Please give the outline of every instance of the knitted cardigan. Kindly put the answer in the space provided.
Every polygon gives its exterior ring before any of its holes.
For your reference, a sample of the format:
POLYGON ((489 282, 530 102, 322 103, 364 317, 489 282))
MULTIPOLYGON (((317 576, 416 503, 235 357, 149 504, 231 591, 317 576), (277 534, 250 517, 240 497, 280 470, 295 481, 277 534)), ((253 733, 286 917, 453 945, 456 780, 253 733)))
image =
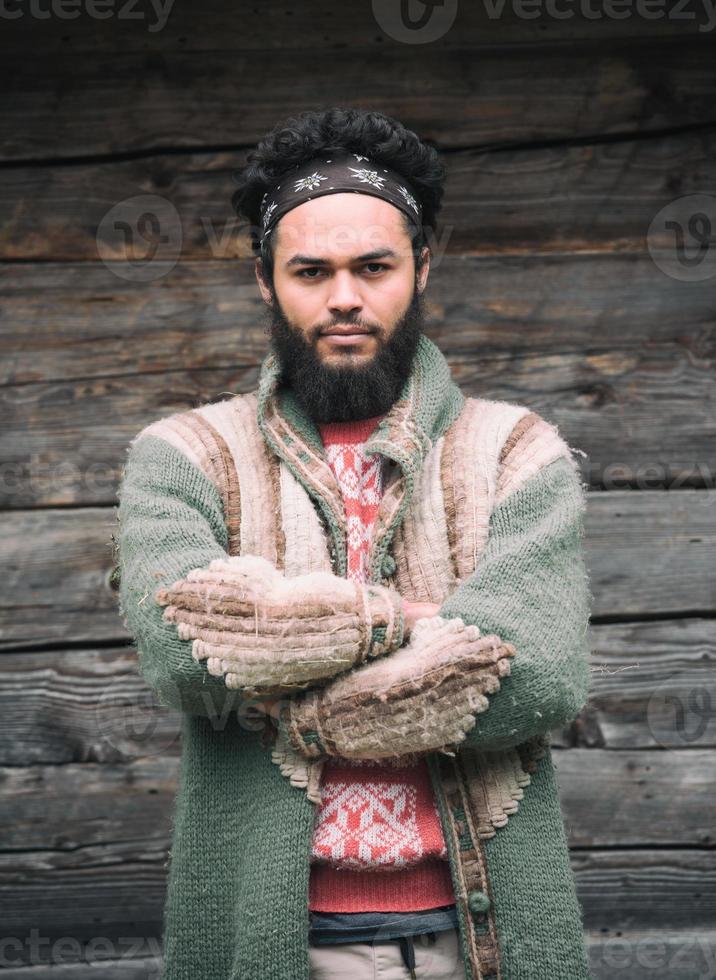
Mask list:
POLYGON ((131 442, 119 490, 117 549, 121 615, 137 643, 139 668, 160 702, 182 710, 182 762, 174 813, 164 925, 164 980, 309 979, 308 862, 322 767, 329 756, 375 758, 419 752, 427 759, 449 854, 465 972, 473 980, 589 980, 587 957, 548 734, 576 717, 587 698, 589 675, 588 623, 590 598, 582 544, 585 495, 571 451, 552 425, 524 406, 462 396, 439 349, 424 334, 401 395, 363 449, 382 454, 394 464, 377 515, 369 569, 374 591, 366 603, 370 657, 363 640, 354 667, 284 697, 277 722, 251 711, 252 684, 237 690, 205 659, 190 626, 165 617, 161 589, 228 556, 260 556, 289 578, 315 572, 346 578, 345 524, 339 489, 326 461, 319 433, 290 390, 279 385, 280 369, 272 353, 263 362, 257 391, 168 417, 144 428, 131 442), (394 594, 440 604, 440 616, 422 621, 421 648, 403 644, 402 622, 378 610, 394 594), (486 657, 454 656, 481 637, 485 637, 486 657), (431 636, 454 627, 454 643, 431 648, 431 636))

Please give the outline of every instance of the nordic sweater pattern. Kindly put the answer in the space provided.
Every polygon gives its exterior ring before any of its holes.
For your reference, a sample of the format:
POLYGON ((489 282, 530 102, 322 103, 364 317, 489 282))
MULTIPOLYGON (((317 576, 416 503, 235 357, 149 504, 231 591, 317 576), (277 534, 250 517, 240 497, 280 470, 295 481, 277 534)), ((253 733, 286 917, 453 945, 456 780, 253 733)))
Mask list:
MULTIPOLYGON (((339 912, 380 911, 421 911, 454 902, 445 842, 425 759, 418 757, 400 766, 373 760, 330 759, 322 770, 321 795, 312 843, 309 907, 312 911, 339 912)), ((384 415, 354 422, 323 423, 318 426, 328 458, 345 500, 347 530, 348 578, 366 581, 368 550, 382 493, 384 460, 380 456, 366 457, 362 446, 384 415)))
POLYGON ((384 461, 379 455, 369 459, 362 451, 362 445, 385 415, 380 415, 356 422, 319 423, 319 429, 328 461, 339 485, 343 499, 346 523, 346 541, 348 560, 347 577, 362 582, 369 580, 369 546, 372 538, 373 528, 383 491, 383 477, 384 461))
MULTIPOLYGON (((469 980, 590 980, 588 960, 551 750, 533 751, 553 728, 571 723, 585 703, 589 684, 588 622, 590 599, 582 542, 586 498, 571 451, 554 427, 526 406, 462 396, 437 345, 423 336, 404 392, 363 448, 397 463, 399 479, 387 482, 376 521, 370 564, 371 582, 391 582, 408 599, 440 602, 443 617, 458 617, 515 648, 509 671, 495 686, 471 651, 480 642, 454 636, 466 659, 451 663, 452 649, 426 650, 409 664, 388 637, 390 616, 372 632, 392 653, 348 671, 352 692, 337 713, 335 679, 322 687, 323 696, 295 695, 286 735, 297 738, 293 758, 280 768, 267 720, 248 716, 246 696, 193 657, 193 639, 181 636, 155 599, 159 589, 230 554, 261 555, 290 576, 316 570, 346 576, 345 525, 338 488, 322 453, 320 435, 290 393, 279 387, 279 367, 271 355, 263 363, 257 391, 173 415, 143 428, 131 442, 120 485, 116 547, 121 615, 137 646, 139 670, 159 701, 182 712, 182 752, 166 894, 162 980, 309 980, 309 857, 316 812, 311 780, 326 759, 310 732, 318 727, 329 751, 370 756, 376 720, 387 743, 398 742, 426 756, 448 849, 464 964, 469 980), (390 669, 387 677, 367 673, 383 661, 390 669), (406 725, 418 712, 420 725, 406 725)), ((363 656, 364 638, 345 645, 350 656, 363 656)))

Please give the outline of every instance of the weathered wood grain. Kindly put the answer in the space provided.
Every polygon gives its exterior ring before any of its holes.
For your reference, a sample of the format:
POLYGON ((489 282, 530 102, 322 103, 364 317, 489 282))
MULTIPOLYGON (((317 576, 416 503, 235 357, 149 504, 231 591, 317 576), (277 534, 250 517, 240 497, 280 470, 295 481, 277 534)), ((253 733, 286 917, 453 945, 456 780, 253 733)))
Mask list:
POLYGON ((610 935, 608 930, 598 934, 588 934, 587 941, 590 957, 590 969, 594 980, 664 980, 704 980, 712 974, 716 960, 716 931, 709 929, 687 928, 680 933, 667 927, 651 930, 647 927, 638 931, 626 926, 617 929, 610 935))
MULTIPOLYGON (((620 378, 620 357, 630 356, 626 367, 643 362, 655 381, 672 366, 678 375, 692 366, 711 380, 716 349, 716 293, 713 282, 685 282, 664 274, 647 255, 569 253, 544 256, 443 257, 432 262, 425 296, 430 320, 428 333, 449 357, 479 355, 495 382, 521 384, 513 375, 528 356, 552 358, 562 352, 616 386, 620 378)), ((0 269, 0 385, 108 377, 131 379, 136 374, 255 366, 268 350, 264 307, 256 281, 252 260, 233 263, 180 262, 149 283, 126 282, 100 263, 5 264, 0 269)), ((592 402, 604 410, 628 393, 606 389, 592 402)), ((561 377, 555 391, 547 391, 554 401, 567 379, 561 377)))
MULTIPOLYGON (((680 930, 687 936, 694 930, 712 930, 716 910, 716 853, 712 850, 684 849, 632 849, 626 847, 612 850, 572 850, 571 856, 580 898, 584 905, 586 930, 613 936, 628 930, 664 931, 673 934, 680 930)), ((657 810, 652 809, 652 821, 657 810)))
POLYGON ((181 751, 181 713, 161 706, 139 672, 135 647, 123 646, 104 649, 58 650, 16 654, 5 652, 0 657, 0 766, 61 766, 68 763, 116 763, 159 755, 177 757, 181 751))
MULTIPOLYGON (((4 652, 0 659, 0 766, 59 765, 67 763, 116 763, 159 754, 179 756, 181 715, 160 705, 139 672, 135 647, 119 646, 105 649, 61 649, 32 652, 4 652)), ((711 715, 706 697, 716 704, 716 619, 684 619, 595 624, 590 627, 592 673, 589 701, 574 724, 552 733, 552 744, 558 748, 576 747, 617 749, 716 748, 716 721, 711 715), (681 710, 684 724, 679 728, 681 710)), ((253 724, 247 713, 242 722, 253 724)), ((589 770, 590 755, 584 755, 589 770)))
MULTIPOLYGON (((444 259, 432 273, 428 288, 428 334, 448 357, 454 376, 466 394, 523 403, 558 425, 568 443, 587 455, 581 459, 584 478, 594 487, 677 488, 688 486, 714 488, 716 475, 716 415, 710 408, 716 396, 716 297, 711 282, 687 283, 668 278, 645 256, 571 256, 444 259)), ((143 425, 164 415, 255 388, 268 344, 264 306, 248 263, 180 263, 167 279, 144 286, 125 283, 97 264, 7 266, 0 301, 0 404, 5 422, 0 437, 0 499, 5 507, 112 503, 127 444, 143 425)))
MULTIPOLYGON (((489 151, 458 150, 443 154, 447 175, 439 229, 429 237, 435 256, 452 255, 536 254, 558 252, 644 252, 647 231, 660 209, 692 194, 704 194, 716 184, 716 129, 636 140, 489 151)), ((167 203, 153 206, 163 233, 172 244, 156 252, 155 263, 181 240, 181 259, 222 261, 252 257, 247 220, 236 216, 230 201, 236 185, 232 175, 244 165, 248 151, 158 154, 114 162, 8 168, 0 188, 0 260, 97 261, 99 247, 106 260, 141 261, 149 247, 141 234, 130 238, 107 231, 106 216, 121 202, 137 201, 136 207, 126 204, 123 219, 133 225, 148 206, 141 196, 154 195, 167 203)), ((650 229, 649 247, 673 247, 673 231, 650 229)), ((716 69, 712 89, 716 97, 716 69)))
POLYGON ((662 616, 710 614, 716 607, 716 579, 712 574, 714 548, 716 544, 716 523, 713 518, 716 494, 714 490, 686 490, 682 491, 626 491, 596 492, 590 495, 586 523, 586 557, 590 572, 595 601, 594 614, 636 619, 648 612, 662 616))
MULTIPOLYGON (((397 9, 385 4, 384 17, 396 11, 389 22, 376 17, 374 4, 337 5, 328 0, 312 0, 310 18, 306 18, 304 5, 276 0, 242 7, 239 31, 235 8, 221 0, 206 0, 202 5, 201 30, 197 30, 195 8, 181 4, 171 5, 168 16, 158 16, 148 2, 115 5, 116 15, 106 20, 89 17, 82 7, 74 8, 70 19, 23 17, 8 23, 15 43, 39 53, 60 52, 70 56, 78 53, 128 51, 256 51, 264 49, 274 57, 282 52, 319 46, 323 50, 393 49, 400 43, 410 44, 410 28, 394 36, 397 9), (125 9, 132 14, 118 16, 125 9)), ((441 48, 468 47, 477 51, 502 44, 545 44, 581 40, 601 42, 649 38, 702 36, 710 36, 708 13, 701 4, 669 4, 662 6, 613 5, 614 14, 607 5, 553 4, 489 3, 455 4, 456 16, 446 33, 435 31, 429 46, 441 48)))
MULTIPOLYGON (((50 952, 50 961, 46 964, 37 963, 38 957, 30 957, 31 966, 6 966, 3 975, 4 980, 76 980, 78 967, 77 962, 81 963, 81 975, 84 980, 160 980, 162 966, 161 943, 159 938, 154 937, 142 944, 147 947, 146 952, 157 951, 148 957, 142 956, 140 950, 138 955, 132 956, 132 944, 125 944, 124 950, 119 945, 113 950, 109 943, 96 943, 82 947, 75 955, 75 963, 67 953, 66 945, 52 948, 50 952), (121 958, 104 958, 116 956, 121 958), (58 948, 62 951, 59 955, 58 948)), ((17 960, 17 956, 8 958, 12 964, 17 960)))
POLYGON ((348 59, 344 51, 316 47, 286 50, 279 71, 264 51, 213 51, 208 70, 206 53, 89 51, 79 57, 51 52, 40 61, 21 54, 4 58, 5 104, 0 126, 0 160, 37 162, 86 156, 145 153, 162 149, 221 147, 226 150, 250 147, 280 121, 303 110, 332 105, 371 107, 401 120, 409 128, 446 149, 521 144, 546 140, 568 140, 640 133, 713 122, 714 71, 711 36, 617 44, 606 53, 602 44, 569 44, 550 47, 515 46, 506 52, 488 45, 478 52, 469 47, 452 50, 423 45, 397 44, 385 49, 378 45, 348 59))
POLYGON ((695 617, 680 619, 664 619, 590 625, 591 677, 589 701, 570 733, 575 745, 587 747, 605 747, 613 749, 667 748, 696 746, 703 749, 716 747, 716 717, 712 711, 716 701, 716 619, 695 617))
MULTIPOLYGON (((54 868, 73 868, 79 849, 89 858, 94 849, 110 845, 130 857, 140 841, 143 848, 156 851, 166 832, 180 762, 171 744, 166 752, 149 743, 145 753, 116 762, 4 767, 0 795, 10 819, 4 829, 4 847, 13 860, 36 862, 33 851, 41 847, 54 854, 54 868)), ((653 846, 714 849, 713 811, 716 801, 711 748, 687 748, 668 752, 651 750, 555 749, 553 754, 570 846, 578 849, 653 846)), ((246 724, 231 715, 224 724, 246 724)), ((252 719, 253 731, 259 731, 258 722, 252 719)))
POLYGON ((653 847, 678 845, 714 848, 716 841, 713 815, 716 804, 716 784, 713 778, 713 749, 693 747, 673 751, 634 750, 610 751, 586 749, 571 749, 554 753, 558 783, 571 847, 604 848, 653 847))
MULTIPOLYGON (((684 490, 676 491, 618 491, 589 493, 585 545, 593 596, 593 615, 637 619, 646 615, 675 616, 711 614, 716 610, 716 581, 712 574, 716 529, 713 519, 716 497, 715 490, 684 490)), ((0 514, 0 574, 4 581, 4 622, 0 636, 0 649, 19 650, 59 644, 122 641, 128 638, 117 612, 116 594, 109 583, 113 564, 113 537, 117 529, 116 507, 17 511, 0 514)))
MULTIPOLYGON (((148 940, 159 936, 167 867, 172 796, 177 776, 178 760, 156 757, 119 765, 75 765, 2 769, 1 797, 13 820, 6 849, 0 856, 0 902, 4 910, 4 934, 24 940, 33 928, 50 940, 67 935, 85 944, 100 935, 118 943, 120 937, 142 938, 145 947, 135 949, 135 956, 154 952, 148 940)), ((555 752, 571 856, 588 931, 605 939, 626 931, 635 933, 663 929, 668 933, 706 931, 711 927, 716 903, 716 851, 692 845, 688 839, 702 834, 705 817, 697 818, 697 803, 713 808, 713 785, 708 779, 710 752, 680 751, 661 764, 661 776, 650 777, 656 794, 653 805, 645 808, 639 772, 662 753, 589 751, 594 782, 580 797, 570 794, 565 769, 582 751, 555 752), (673 820, 675 805, 666 798, 679 799, 683 784, 700 797, 685 808, 685 819, 673 820), (623 826, 628 817, 644 830, 646 846, 638 847, 623 841, 623 826), (604 778, 617 765, 631 765, 637 777, 632 783, 604 778), (584 848, 577 842, 590 832, 594 841, 627 844, 617 850, 584 848), (661 804, 666 819, 646 822, 661 804), (618 814, 614 820, 604 819, 608 805, 618 814), (669 847, 661 850, 650 843, 655 840, 669 847)))

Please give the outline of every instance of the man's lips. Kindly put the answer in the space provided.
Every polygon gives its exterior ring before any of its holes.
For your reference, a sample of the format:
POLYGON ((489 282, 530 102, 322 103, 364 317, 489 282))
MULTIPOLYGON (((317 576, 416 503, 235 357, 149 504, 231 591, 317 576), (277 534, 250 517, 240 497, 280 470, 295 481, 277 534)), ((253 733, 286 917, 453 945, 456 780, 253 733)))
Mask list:
POLYGON ((372 335, 376 332, 365 327, 341 325, 329 328, 320 334, 330 346, 345 346, 360 345, 364 338, 372 335))
POLYGON ((338 335, 343 336, 361 334, 369 334, 375 332, 368 328, 357 326, 344 326, 342 325, 329 328, 321 332, 321 336, 333 336, 338 335))

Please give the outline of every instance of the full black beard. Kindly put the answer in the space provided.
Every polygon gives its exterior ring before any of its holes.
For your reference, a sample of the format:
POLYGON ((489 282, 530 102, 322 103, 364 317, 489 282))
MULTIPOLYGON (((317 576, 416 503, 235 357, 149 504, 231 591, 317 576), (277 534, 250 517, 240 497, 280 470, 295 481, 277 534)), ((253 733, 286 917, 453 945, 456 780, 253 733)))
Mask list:
MULTIPOLYGON (((345 366, 338 367, 325 365, 317 354, 314 343, 307 341, 301 331, 290 325, 273 290, 273 305, 267 310, 272 348, 277 357, 281 371, 280 383, 289 385, 303 408, 313 420, 320 423, 361 420, 384 414, 393 406, 411 372, 413 360, 426 319, 422 294, 414 287, 412 300, 386 343, 382 341, 380 331, 377 336, 378 349, 372 360, 351 366, 347 357, 345 366)), ((345 325, 361 321, 348 315, 335 321, 345 325)))

